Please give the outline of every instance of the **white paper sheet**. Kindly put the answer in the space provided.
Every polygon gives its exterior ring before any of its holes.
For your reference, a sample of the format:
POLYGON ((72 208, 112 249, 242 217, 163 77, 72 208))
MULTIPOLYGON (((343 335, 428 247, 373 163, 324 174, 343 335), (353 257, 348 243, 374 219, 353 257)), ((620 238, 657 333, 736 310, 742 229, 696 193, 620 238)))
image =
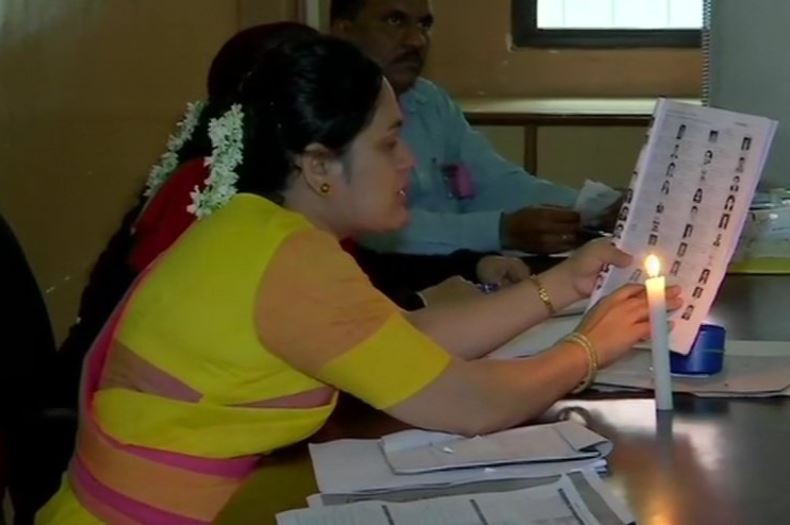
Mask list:
POLYGON ((604 437, 575 422, 565 421, 557 423, 522 427, 471 438, 456 435, 416 430, 408 430, 386 436, 381 439, 381 446, 386 459, 393 471, 399 474, 412 474, 462 468, 574 460, 606 456, 612 451, 612 444, 604 437))
MULTIPOLYGON (((708 377, 673 376, 672 381, 673 391, 678 392, 734 395, 750 396, 757 395, 778 395, 790 387, 790 356, 762 355, 729 355, 725 352, 725 363, 722 372, 708 377)), ((607 369, 600 371, 596 379, 596 384, 648 389, 653 388, 653 378, 650 352, 643 350, 636 350, 607 369)))
POLYGON ((560 317, 577 316, 585 313, 589 306, 590 302, 589 298, 585 298, 574 303, 555 313, 552 317, 560 317))
POLYGON ((660 99, 656 107, 648 141, 642 151, 615 230, 618 246, 635 257, 631 267, 623 269, 609 268, 602 275, 591 304, 629 282, 643 282, 645 278, 643 265, 646 256, 651 253, 658 255, 669 283, 682 285, 686 301, 684 308, 670 316, 676 325, 670 337, 670 348, 685 355, 689 352, 701 323, 705 320, 736 246, 778 123, 769 119, 696 106, 660 99))
POLYGON ((571 481, 564 476, 552 484, 512 492, 490 493, 443 497, 404 503, 391 503, 376 501, 290 511, 277 516, 277 525, 485 525, 489 524, 510 525, 540 525, 548 523, 574 525, 578 524, 601 525, 589 509, 571 481))
MULTIPOLYGON (((773 390, 777 386, 765 382, 766 377, 754 376, 748 379, 752 384, 748 390, 742 390, 743 377, 735 383, 726 391, 719 391, 712 389, 710 383, 704 383, 711 378, 678 378, 677 391, 682 391, 699 397, 718 398, 751 398, 790 397, 790 386, 782 390, 773 390), (758 384, 757 389, 753 388, 755 383, 758 384)), ((790 341, 767 341, 727 340, 726 345, 725 360, 732 363, 729 373, 734 374, 749 370, 748 366, 742 366, 744 361, 737 358, 748 358, 745 363, 756 362, 759 367, 762 357, 783 357, 790 362, 790 341)), ((625 380, 609 377, 607 381, 625 383, 635 386, 603 384, 596 383, 593 388, 602 392, 636 391, 649 389, 647 378, 636 379, 632 373, 625 380)), ((767 378, 771 381, 783 382, 786 373, 784 368, 779 368, 767 378)), ((641 350, 649 350, 649 346, 643 345, 641 350)), ((784 361, 778 361, 781 367, 785 366, 784 361)))
POLYGON ((551 318, 527 330, 486 357, 496 359, 511 359, 527 357, 537 354, 551 347, 559 340, 574 331, 583 317, 577 314, 568 316, 551 318))
POLYGON ((566 475, 590 511, 602 525, 625 525, 634 523, 635 519, 624 501, 615 494, 594 470, 586 469, 565 474, 536 478, 527 478, 472 482, 465 484, 433 488, 411 488, 372 494, 316 494, 307 498, 309 507, 314 508, 355 503, 366 501, 383 501, 399 503, 449 496, 510 492, 554 484, 566 475))
POLYGON ((610 207, 614 205, 621 196, 621 192, 617 191, 598 181, 586 180, 578 195, 574 208, 580 215, 582 225, 588 226, 595 225, 597 219, 599 219, 610 207))

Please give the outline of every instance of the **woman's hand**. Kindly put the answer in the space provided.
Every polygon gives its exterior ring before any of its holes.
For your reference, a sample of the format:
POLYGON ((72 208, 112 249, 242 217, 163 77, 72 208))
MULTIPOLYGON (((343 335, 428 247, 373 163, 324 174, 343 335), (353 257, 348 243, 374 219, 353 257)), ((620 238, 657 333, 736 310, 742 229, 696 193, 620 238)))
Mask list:
POLYGON ((520 259, 512 257, 498 256, 485 256, 477 263, 476 272, 478 279, 481 283, 498 285, 503 287, 520 282, 528 278, 531 273, 530 268, 520 259))
POLYGON ((597 239, 586 244, 575 252, 557 268, 565 272, 568 280, 578 294, 582 297, 588 297, 592 294, 597 277, 606 266, 611 265, 622 268, 632 263, 632 257, 614 246, 609 239, 597 239))
MULTIPOLYGON (((648 339, 650 335, 649 308, 645 286, 630 284, 624 286, 599 302, 584 318, 576 330, 590 340, 598 356, 599 366, 603 368, 614 362, 638 343, 648 339)), ((682 307, 681 290, 679 286, 668 287, 666 293, 667 310, 672 311, 682 307)))

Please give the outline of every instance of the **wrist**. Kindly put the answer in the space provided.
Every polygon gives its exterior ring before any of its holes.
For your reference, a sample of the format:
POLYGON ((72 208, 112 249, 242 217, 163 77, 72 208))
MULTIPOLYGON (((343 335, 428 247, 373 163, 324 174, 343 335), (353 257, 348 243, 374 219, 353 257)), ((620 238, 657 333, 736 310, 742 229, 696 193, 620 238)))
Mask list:
POLYGON ((529 279, 535 288, 539 298, 545 307, 549 316, 554 316, 557 312, 556 308, 553 303, 551 295, 539 276, 531 275, 529 279))
POLYGON ((563 360, 566 364, 567 374, 564 378, 563 385, 567 392, 575 392, 581 385, 586 383, 590 373, 590 357, 586 349, 581 345, 575 342, 566 339, 562 339, 554 345, 553 350, 559 354, 563 355, 563 360))
POLYGON ((587 360, 587 366, 586 373, 583 380, 572 391, 572 393, 579 393, 587 389, 594 383, 599 367, 599 360, 597 352, 591 341, 584 335, 578 332, 573 332, 564 338, 564 342, 572 344, 582 348, 585 352, 587 360))
POLYGON ((550 297, 555 309, 559 311, 572 304, 584 298, 578 291, 573 284, 573 280, 564 267, 563 263, 546 271, 538 276, 550 297))

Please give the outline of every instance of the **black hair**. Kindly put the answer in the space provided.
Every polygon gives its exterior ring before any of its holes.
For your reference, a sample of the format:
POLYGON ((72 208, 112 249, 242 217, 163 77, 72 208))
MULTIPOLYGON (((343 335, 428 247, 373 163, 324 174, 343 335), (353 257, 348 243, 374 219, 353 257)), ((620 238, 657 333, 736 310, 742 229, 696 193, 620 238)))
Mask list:
POLYGON ((312 38, 319 34, 316 30, 306 25, 295 22, 279 22, 251 27, 238 33, 225 43, 212 61, 207 78, 207 92, 209 100, 225 99, 232 95, 236 92, 242 81, 260 60, 264 53, 285 43, 312 38))
POLYGON ((268 51, 243 84, 236 97, 227 103, 241 105, 244 112, 244 161, 237 169, 239 191, 258 194, 279 202, 294 168, 294 158, 303 153, 310 144, 321 144, 337 156, 342 156, 356 136, 368 126, 374 114, 383 82, 382 70, 354 45, 336 38, 321 36, 308 41, 296 42, 268 51))
POLYGON ((208 125, 211 120, 220 116, 227 106, 227 101, 236 95, 242 83, 265 53, 282 45, 314 38, 319 35, 318 31, 306 25, 294 22, 279 22, 251 27, 238 33, 225 43, 212 61, 207 78, 207 92, 210 105, 204 109, 191 137, 177 153, 180 164, 197 157, 208 156, 212 150, 208 135, 208 125))
POLYGON ((330 8, 330 23, 333 23, 339 20, 345 20, 354 21, 365 6, 365 0, 332 0, 330 8))

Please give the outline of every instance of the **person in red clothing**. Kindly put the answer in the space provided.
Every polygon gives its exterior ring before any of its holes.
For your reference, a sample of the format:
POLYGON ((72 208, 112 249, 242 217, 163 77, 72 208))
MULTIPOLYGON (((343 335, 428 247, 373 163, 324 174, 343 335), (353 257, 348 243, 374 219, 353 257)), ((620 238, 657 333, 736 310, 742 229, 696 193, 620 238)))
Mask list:
POLYGON ((129 258, 129 265, 135 273, 140 273, 164 251, 196 220, 196 216, 188 211, 191 201, 191 192, 204 189, 208 173, 201 158, 188 161, 180 166, 160 189, 150 199, 135 224, 133 236, 134 241, 129 258))

